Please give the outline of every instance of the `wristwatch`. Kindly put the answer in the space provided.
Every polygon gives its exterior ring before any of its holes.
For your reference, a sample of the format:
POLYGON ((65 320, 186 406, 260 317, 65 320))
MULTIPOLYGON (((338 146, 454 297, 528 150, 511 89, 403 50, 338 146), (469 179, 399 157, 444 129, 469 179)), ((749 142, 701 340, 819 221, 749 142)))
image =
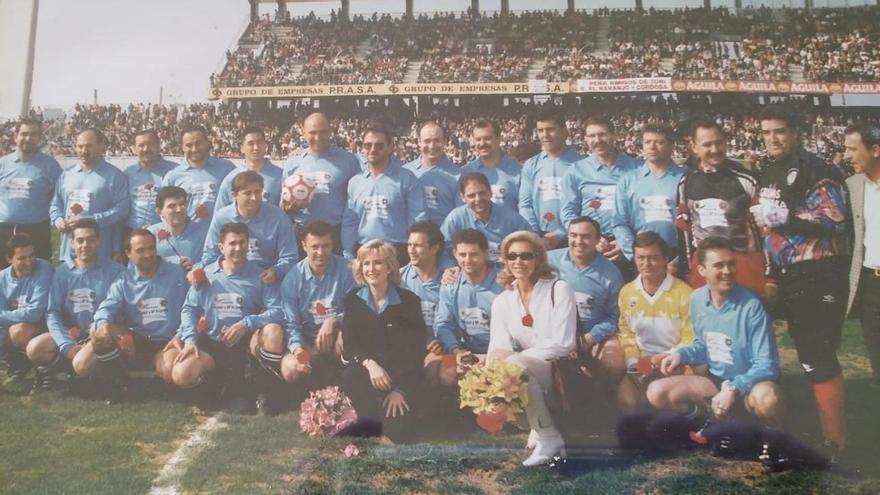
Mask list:
POLYGON ((732 381, 728 380, 725 380, 721 385, 721 390, 724 391, 730 391, 736 393, 737 389, 735 385, 732 381))

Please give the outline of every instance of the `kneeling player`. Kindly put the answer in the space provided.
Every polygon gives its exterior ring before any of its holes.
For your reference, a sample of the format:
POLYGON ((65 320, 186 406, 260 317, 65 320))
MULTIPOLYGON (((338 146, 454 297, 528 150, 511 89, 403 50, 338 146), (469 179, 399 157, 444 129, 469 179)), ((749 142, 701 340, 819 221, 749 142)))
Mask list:
POLYGON ((669 249, 662 237, 655 232, 645 231, 636 235, 633 244, 633 257, 638 274, 635 280, 625 285, 619 293, 620 318, 618 328, 619 338, 624 350, 628 374, 621 380, 618 390, 618 404, 624 409, 634 408, 646 402, 645 390, 663 354, 681 346, 690 344, 693 339, 693 331, 690 320, 689 309, 692 290, 687 284, 667 273, 667 266, 670 260, 669 249))
POLYGON ((221 391, 220 398, 230 396, 244 396, 244 375, 248 345, 264 369, 275 374, 280 374, 281 353, 261 352, 265 348, 281 348, 284 341, 284 333, 281 324, 283 318, 278 288, 262 283, 260 266, 247 260, 248 246, 248 227, 241 223, 228 223, 220 229, 219 246, 221 258, 207 266, 202 273, 195 274, 198 285, 190 288, 183 306, 178 336, 183 343, 183 348, 178 352, 171 350, 175 357, 171 375, 173 383, 182 388, 192 388, 200 383, 210 374, 215 374, 221 391), (198 280, 201 276, 205 277, 204 281, 198 280))
POLYGON ((6 260, 10 265, 0 272, 0 356, 4 355, 8 365, 8 373, 11 381, 19 382, 23 380, 31 366, 31 362, 25 351, 34 338, 45 331, 44 319, 48 301, 48 295, 54 270, 50 262, 36 257, 32 238, 27 234, 17 234, 10 237, 6 243, 6 260))
POLYGON ((735 282, 736 262, 730 242, 723 238, 712 237, 702 240, 697 251, 698 270, 708 284, 694 291, 691 301, 690 313, 695 335, 692 343, 664 356, 660 363, 661 372, 666 375, 674 374, 681 364, 708 364, 709 377, 687 375, 671 376, 652 382, 647 391, 649 402, 655 407, 662 409, 693 410, 709 399, 712 414, 719 418, 727 417, 734 408, 744 406, 745 410, 765 421, 775 423, 781 413, 778 385, 774 382, 779 372, 779 361, 771 322, 761 301, 756 294, 735 282))
POLYGON ((54 374, 65 368, 72 369, 80 377, 91 375, 98 366, 91 334, 94 313, 105 298, 111 285, 124 268, 115 261, 98 259, 99 227, 94 219, 82 218, 73 222, 70 229, 74 258, 58 267, 53 278, 49 295, 47 313, 47 324, 50 334, 42 334, 33 339, 28 347, 28 356, 37 366, 39 388, 50 388, 54 374))
POLYGON ((491 309, 494 298, 504 290, 497 282, 497 269, 489 264, 489 244, 482 232, 474 229, 464 229, 457 232, 452 241, 453 251, 461 269, 453 284, 441 286, 436 322, 437 334, 440 349, 433 348, 426 361, 426 367, 439 359, 448 365, 439 367, 438 374, 439 381, 445 385, 452 386, 457 384, 459 367, 463 364, 484 362, 488 347, 491 309))
MULTIPOLYGON (((342 257, 334 254, 334 228, 321 220, 306 225, 303 229, 303 239, 302 243, 306 258, 300 261, 286 275, 281 286, 282 293, 286 295, 283 301, 288 348, 291 352, 283 357, 281 364, 281 375, 285 381, 292 382, 300 380, 316 371, 318 383, 332 379, 331 373, 341 354, 341 330, 343 315, 342 302, 346 293, 355 287, 350 264, 342 257)), ((283 352, 283 344, 273 349, 263 349, 279 353, 283 352)))
POLYGON ((112 373, 112 377, 120 387, 120 391, 125 392, 128 386, 127 371, 122 365, 121 360, 152 364, 158 376, 167 382, 171 383, 171 370, 176 353, 172 353, 172 348, 181 349, 181 345, 175 334, 180 325, 180 312, 188 287, 183 269, 180 265, 167 262, 158 257, 155 238, 149 230, 135 229, 126 236, 125 253, 131 264, 111 286, 107 295, 95 314, 95 331, 92 338, 97 360, 112 373))

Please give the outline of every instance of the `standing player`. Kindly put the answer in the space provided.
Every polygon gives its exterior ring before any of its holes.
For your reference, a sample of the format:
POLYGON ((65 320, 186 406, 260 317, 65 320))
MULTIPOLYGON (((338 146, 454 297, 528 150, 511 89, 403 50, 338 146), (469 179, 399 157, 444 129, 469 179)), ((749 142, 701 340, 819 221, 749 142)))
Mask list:
MULTIPOLYGON (((247 258, 255 263, 263 269, 261 278, 266 284, 273 285, 279 283, 296 261, 296 250, 294 234, 288 218, 279 207, 262 201, 263 193, 263 177, 257 173, 252 171, 243 171, 232 180, 234 203, 218 210, 209 227, 202 256, 201 265, 209 265, 219 258, 218 245, 221 241, 222 226, 231 223, 242 223, 249 229, 247 258)), ((191 272, 189 276, 192 283, 194 276, 191 272)))
POLYGON ((245 159, 244 167, 238 167, 227 175, 220 185, 215 207, 215 211, 233 203, 232 190, 232 180, 241 173, 248 170, 258 173, 263 177, 264 185, 262 201, 279 207, 281 198, 281 188, 283 180, 283 170, 266 158, 268 147, 264 131, 258 127, 248 127, 241 133, 241 145, 240 149, 245 159))
MULTIPOLYGON (((779 107, 768 107, 759 116, 762 135, 769 157, 769 162, 760 175, 759 204, 752 207, 752 213, 762 232, 764 250, 771 263, 768 281, 778 281, 780 311, 786 320, 802 366, 812 384, 824 438, 838 450, 846 446, 846 424, 844 408, 844 380, 836 352, 840 344, 847 296, 846 221, 847 208, 844 181, 836 167, 800 149, 795 119, 779 107)), ((772 284, 768 296, 776 291, 772 284)))
POLYGON ((0 260, 0 269, 7 267, 8 255, 5 251, 5 240, 10 238, 14 233, 26 233, 31 236, 37 257, 47 260, 51 258, 51 240, 49 207, 54 194, 57 180, 63 171, 56 160, 40 151, 42 136, 42 127, 39 121, 31 119, 23 119, 17 124, 15 138, 16 150, 0 159, 0 230, 0 260))
POLYGON ((93 372, 97 364, 94 347, 90 339, 93 327, 93 317, 99 305, 105 298, 111 285, 118 277, 124 267, 109 259, 98 258, 98 248, 100 241, 100 230, 94 219, 83 218, 73 222, 70 228, 75 257, 58 267, 51 285, 46 318, 49 333, 36 336, 28 347, 28 356, 38 366, 37 387, 50 388, 55 371, 72 366, 73 371, 80 376, 87 376, 93 372))
POLYGON ((4 249, 8 253, 7 260, 10 266, 0 272, 0 357, 4 357, 8 365, 9 378, 13 381, 22 381, 31 367, 31 362, 26 353, 29 344, 36 336, 45 331, 44 321, 48 302, 48 296, 54 270, 49 261, 36 258, 33 241, 28 234, 15 234, 6 241, 4 249))
POLYGON ((205 222, 196 223, 189 220, 186 203, 187 195, 184 189, 174 186, 166 186, 161 189, 156 199, 156 209, 162 222, 151 225, 148 229, 157 238, 157 252, 160 257, 169 263, 181 265, 187 272, 191 270, 194 264, 200 263, 209 224, 205 222))
POLYGON ((138 162, 126 168, 125 173, 128 180, 130 208, 127 220, 127 226, 129 230, 146 228, 160 220, 155 207, 157 196, 165 176, 168 172, 177 167, 177 163, 164 159, 160 153, 160 141, 157 134, 153 129, 137 131, 134 136, 134 140, 131 149, 138 158, 138 162))
POLYGON ((428 221, 439 226, 454 207, 458 206, 461 202, 458 191, 458 181, 462 170, 453 164, 444 151, 446 140, 443 128, 437 122, 430 121, 422 124, 419 130, 419 143, 421 154, 417 159, 403 166, 414 173, 421 183, 424 192, 428 221))
POLYGON ((692 148, 699 161, 698 167, 688 170, 679 181, 677 224, 684 234, 681 267, 690 267, 689 283, 693 288, 705 284, 696 268, 695 251, 700 241, 712 235, 728 239, 733 247, 737 265, 736 275, 738 283, 753 290, 758 294, 764 294, 764 281, 765 259, 761 249, 759 232, 749 208, 758 201, 758 180, 754 174, 726 157, 727 148, 725 135, 718 124, 707 119, 693 122, 691 131, 692 148))
POLYGON ((406 248, 407 231, 410 225, 426 219, 424 193, 415 175, 401 166, 391 163, 390 159, 393 148, 393 139, 389 130, 381 124, 372 124, 364 131, 363 146, 367 153, 368 167, 352 178, 348 186, 348 205, 343 216, 342 237, 345 258, 352 259, 359 246, 370 240, 378 239, 394 243, 401 266, 408 260, 406 248))
POLYGON ((303 130, 308 147, 303 154, 290 157, 284 167, 283 176, 286 178, 296 174, 306 177, 315 186, 314 195, 310 203, 289 213, 294 223, 298 242, 301 244, 304 238, 304 226, 314 221, 323 221, 334 227, 333 242, 337 254, 342 254, 341 224, 348 199, 347 193, 349 180, 361 171, 360 162, 355 155, 331 144, 331 132, 329 120, 325 114, 316 112, 308 115, 303 124, 303 130))
POLYGON ((670 126, 659 124, 646 124, 642 130, 642 144, 646 162, 633 172, 623 177, 618 186, 615 197, 614 224, 613 232, 625 258, 633 262, 633 241, 636 235, 641 232, 651 231, 659 234, 667 246, 678 247, 678 234, 675 225, 676 207, 679 181, 686 171, 684 167, 678 165, 671 159, 675 145, 674 132, 670 126))
POLYGON ((498 256, 500 244, 507 235, 513 232, 530 229, 528 222, 514 210, 509 208, 504 204, 494 204, 491 200, 491 191, 489 181, 484 174, 476 172, 468 172, 463 175, 460 182, 461 197, 464 204, 454 209, 447 217, 441 227, 441 231, 447 243, 447 254, 451 258, 453 254, 452 240, 458 232, 466 228, 472 228, 478 230, 484 234, 488 241, 489 249, 489 261, 494 264, 500 262, 498 256))
POLYGON ((572 164, 584 158, 573 145, 566 145, 568 134, 565 119, 558 114, 540 114, 536 120, 536 132, 541 143, 542 151, 525 162, 522 169, 519 193, 519 212, 528 222, 532 230, 542 236, 547 250, 565 245, 566 235, 561 216, 561 208, 563 200, 563 190, 562 185, 563 177, 571 170, 572 164))
POLYGON ((128 182, 125 174, 103 159, 106 146, 106 139, 102 132, 91 127, 79 133, 76 139, 76 145, 79 162, 63 172, 57 183, 53 200, 50 209, 50 217, 61 235, 59 254, 59 260, 63 262, 72 260, 71 226, 78 218, 91 217, 101 229, 98 257, 104 259, 110 259, 113 254, 113 249, 119 226, 126 218, 129 211, 128 182))
POLYGON ((206 129, 200 126, 187 126, 180 132, 180 139, 185 159, 184 163, 167 174, 164 179, 162 185, 180 187, 188 193, 188 215, 192 221, 198 223, 202 222, 209 223, 213 217, 219 187, 223 179, 236 168, 233 163, 227 160, 210 156, 211 146, 206 129))
POLYGON ((478 172, 486 176, 491 187, 491 201, 496 204, 502 204, 515 211, 518 209, 521 166, 501 149, 501 129, 497 123, 489 120, 479 120, 474 125, 472 133, 473 145, 477 153, 477 158, 466 165, 462 168, 462 173, 478 172))
POLYGON ((632 272, 630 265, 622 255, 622 247, 619 241, 614 238, 613 232, 617 185, 624 176, 639 166, 638 160, 616 149, 614 127, 609 119, 598 117, 591 117, 586 120, 586 139, 591 155, 575 163, 563 181, 563 193, 565 201, 561 208, 563 224, 567 226, 574 218, 585 216, 597 221, 604 236, 597 247, 610 261, 614 262, 626 277, 632 272))
POLYGON ((221 399, 230 397, 244 398, 246 393, 244 379, 248 342, 252 353, 258 360, 263 371, 278 377, 284 347, 283 314, 278 288, 261 281, 262 268, 247 259, 248 247, 248 227, 240 223, 228 223, 221 228, 219 247, 222 257, 205 268, 207 281, 190 288, 181 312, 181 325, 177 335, 184 345, 179 352, 173 348, 168 351, 174 356, 172 379, 176 386, 186 389, 192 388, 206 380, 219 390, 218 394, 221 399), (216 374, 213 380, 207 375, 216 374))
MULTIPOLYGON (((129 382, 126 369, 132 364, 149 363, 161 379, 170 384, 174 354, 167 349, 180 325, 180 313, 188 288, 183 270, 179 265, 167 263, 157 255, 155 238, 148 230, 136 229, 128 233, 125 240, 125 253, 131 264, 110 287, 106 297, 99 306, 94 317, 95 331, 91 337, 97 361, 107 370, 123 395, 128 391, 129 382)), ((175 341, 172 345, 179 350, 181 344, 175 341)))

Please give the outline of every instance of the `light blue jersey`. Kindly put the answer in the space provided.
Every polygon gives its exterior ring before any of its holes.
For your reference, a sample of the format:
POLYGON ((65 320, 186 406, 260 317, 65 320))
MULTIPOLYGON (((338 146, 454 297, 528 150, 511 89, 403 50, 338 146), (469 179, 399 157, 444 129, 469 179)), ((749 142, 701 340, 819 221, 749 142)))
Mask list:
POLYGON ((459 273, 455 284, 440 286, 439 302, 436 320, 437 337, 446 353, 452 352, 453 348, 460 347, 478 354, 487 354, 489 342, 492 304, 496 296, 504 290, 497 282, 498 269, 491 269, 478 285, 472 285, 464 273, 459 273))
POLYGON ((506 154, 502 153, 501 159, 495 167, 486 166, 479 157, 462 167, 462 175, 472 172, 478 172, 486 176, 490 184, 492 195, 492 202, 496 204, 503 204, 514 211, 518 210, 520 179, 522 166, 506 154))
POLYGON ((678 247, 678 238, 675 223, 678 182, 687 170, 673 162, 660 176, 655 176, 645 164, 622 178, 618 186, 615 197, 614 223, 613 232, 624 255, 629 260, 633 259, 633 242, 636 234, 650 230, 661 236, 671 250, 678 247))
POLYGON ((292 175, 297 174, 307 177, 315 186, 314 196, 308 207, 293 215, 292 219, 297 223, 303 225, 316 221, 323 221, 333 226, 341 224, 348 199, 348 184, 351 178, 361 171, 360 162, 355 155, 335 146, 331 146, 325 154, 316 155, 307 150, 301 155, 290 157, 284 167, 283 174, 284 179, 292 175))
POLYGON ((62 355, 66 355, 68 350, 76 344, 77 340, 88 336, 95 312, 108 293, 110 287, 124 269, 121 265, 111 260, 101 260, 89 269, 82 270, 72 261, 68 261, 57 268, 52 282, 47 311, 47 325, 51 335, 62 355), (71 335, 70 329, 77 326, 81 335, 71 335))
POLYGON ((638 159, 619 152, 612 167, 605 167, 595 155, 591 155, 573 164, 571 171, 563 178, 563 194, 564 200, 561 210, 563 224, 566 228, 573 219, 582 216, 590 217, 598 222, 603 233, 608 233, 612 231, 616 195, 618 183, 624 175, 639 167, 641 163, 638 159))
MULTIPOLYGON (((100 243, 98 253, 99 259, 111 259, 115 242, 119 234, 118 227, 127 217, 130 208, 127 179, 124 173, 109 163, 101 159, 90 171, 85 169, 80 162, 64 171, 57 182, 54 197, 50 207, 51 222, 57 227, 59 220, 77 216, 94 218, 100 230, 100 243)), ((72 260, 72 231, 61 232, 60 238, 59 261, 72 260)))
POLYGON ((262 269, 255 263, 248 261, 238 273, 226 274, 221 267, 221 260, 208 265, 205 269, 207 281, 198 286, 189 288, 181 313, 181 325, 177 335, 187 344, 195 344, 198 337, 198 323, 202 315, 206 317, 206 336, 215 341, 220 341, 226 328, 242 320, 248 331, 253 332, 271 323, 283 324, 283 314, 278 285, 270 286, 263 283, 260 278, 262 269))
POLYGON ((423 165, 421 158, 408 163, 404 167, 414 173, 418 179, 423 189, 428 217, 428 221, 439 226, 451 210, 462 203, 459 185, 459 180, 461 173, 461 168, 453 164, 445 154, 439 163, 429 168, 423 165))
POLYGON ((160 342, 172 339, 180 326, 180 312, 190 284, 186 280, 184 270, 179 266, 160 260, 156 273, 148 278, 140 274, 135 266, 131 266, 123 271, 118 279, 111 285, 105 298, 99 305, 94 317, 96 328, 105 323, 122 325, 151 341, 160 342))
POLYGON ((578 314, 580 329, 589 334, 596 343, 601 343, 616 333, 620 314, 618 303, 618 294, 624 283, 621 273, 615 265, 599 254, 595 255, 589 265, 581 270, 573 262, 568 248, 549 251, 548 262, 559 270, 561 279, 568 283, 574 292, 578 314))
POLYGON ((348 205, 343 217, 342 234, 343 251, 348 259, 352 257, 355 244, 363 244, 372 239, 380 239, 399 244, 406 243, 408 238, 408 229, 412 224, 426 219, 424 195, 418 180, 413 173, 398 165, 390 164, 380 176, 373 175, 369 169, 362 171, 350 180, 348 188, 348 205))
MULTIPOLYGON (((279 167, 268 160, 266 160, 263 167, 258 173, 262 177, 264 182, 263 189, 263 201, 276 206, 280 206, 282 184, 284 179, 283 170, 279 167)), ((216 202, 215 203, 215 210, 218 210, 233 203, 232 188, 232 182, 234 178, 243 172, 250 170, 245 167, 237 167, 225 177, 220 185, 216 202)))
POLYGON ((27 160, 22 160, 16 151, 0 158, 0 223, 23 224, 35 224, 48 220, 50 204, 53 198, 57 181, 63 171, 55 159, 40 152, 34 154, 27 160))
POLYGON ((710 373, 719 378, 732 381, 740 394, 746 395, 757 382, 777 379, 779 372, 779 358, 771 322, 760 298, 747 288, 737 284, 720 308, 716 308, 710 297, 708 287, 702 287, 694 291, 691 298, 690 315, 694 331, 694 341, 689 345, 678 349, 683 364, 708 364, 710 373))
POLYGON ((231 161, 214 157, 209 157, 205 166, 201 168, 193 167, 187 160, 164 176, 163 186, 177 186, 187 191, 187 213, 191 221, 210 223, 214 213, 216 200, 220 185, 225 177, 236 168, 231 161))
POLYGON ((492 263, 500 263, 499 254, 500 244, 505 237, 513 232, 523 230, 531 230, 527 221, 514 210, 510 209, 504 205, 492 204, 490 216, 487 222, 480 220, 468 205, 462 205, 454 209, 447 217, 441 226, 441 231, 446 242, 446 255, 453 260, 453 240, 456 233, 467 228, 471 228, 481 231, 486 237, 489 244, 489 258, 492 263))
POLYGON ((0 272, 0 355, 3 355, 8 326, 23 322, 40 325, 45 319, 48 302, 49 291, 54 273, 54 269, 49 261, 37 259, 34 270, 30 275, 20 278, 16 276, 12 267, 8 267, 0 272))
POLYGON ((160 221, 157 211, 156 199, 166 174, 178 166, 177 163, 160 158, 153 166, 146 170, 140 162, 131 165, 124 170, 128 181, 130 208, 126 224, 132 229, 144 228, 160 221))
POLYGON ((420 298, 422 313, 425 324, 427 341, 433 340, 436 336, 436 330, 435 323, 439 300, 439 296, 442 278, 444 271, 455 266, 455 263, 450 260, 445 258, 438 259, 438 264, 436 272, 432 278, 426 282, 422 282, 415 268, 412 264, 408 264, 400 269, 401 282, 401 286, 409 290, 415 294, 420 298))
POLYGON ((181 258, 189 258, 193 264, 200 264, 209 225, 205 222, 197 223, 189 221, 183 231, 178 235, 174 235, 171 229, 162 222, 151 225, 148 230, 156 236, 156 242, 157 252, 160 257, 171 264, 181 264, 181 258))
POLYGON ((300 260, 288 273, 281 284, 287 341, 287 345, 291 352, 305 343, 313 344, 320 327, 328 318, 335 317, 341 325, 344 315, 343 300, 347 292, 356 287, 350 263, 341 256, 331 255, 323 277, 319 278, 314 275, 307 259, 300 260))
POLYGON ((547 233, 556 233, 563 239, 566 234, 561 215, 561 208, 563 201, 563 178, 571 170, 572 164, 584 158, 574 146, 569 146, 559 158, 552 158, 544 151, 528 159, 522 169, 519 193, 519 213, 527 220, 533 231, 540 234, 547 233))

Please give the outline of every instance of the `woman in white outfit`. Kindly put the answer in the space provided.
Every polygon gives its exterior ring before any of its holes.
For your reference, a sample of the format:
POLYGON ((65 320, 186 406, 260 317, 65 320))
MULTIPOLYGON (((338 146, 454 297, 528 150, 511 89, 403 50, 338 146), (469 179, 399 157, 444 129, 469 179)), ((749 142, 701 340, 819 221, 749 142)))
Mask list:
POLYGON ((530 427, 529 446, 534 445, 534 451, 523 463, 526 467, 547 464, 555 455, 564 453, 563 437, 555 427, 547 403, 553 400, 551 361, 567 355, 575 348, 576 306, 573 291, 567 283, 557 278, 554 268, 548 264, 546 252, 537 234, 525 231, 517 231, 505 238, 501 245, 501 257, 504 261, 504 268, 498 277, 499 284, 506 288, 493 302, 490 324, 490 341, 488 349, 488 361, 502 359, 522 367, 528 376, 528 404, 526 412, 530 427))

